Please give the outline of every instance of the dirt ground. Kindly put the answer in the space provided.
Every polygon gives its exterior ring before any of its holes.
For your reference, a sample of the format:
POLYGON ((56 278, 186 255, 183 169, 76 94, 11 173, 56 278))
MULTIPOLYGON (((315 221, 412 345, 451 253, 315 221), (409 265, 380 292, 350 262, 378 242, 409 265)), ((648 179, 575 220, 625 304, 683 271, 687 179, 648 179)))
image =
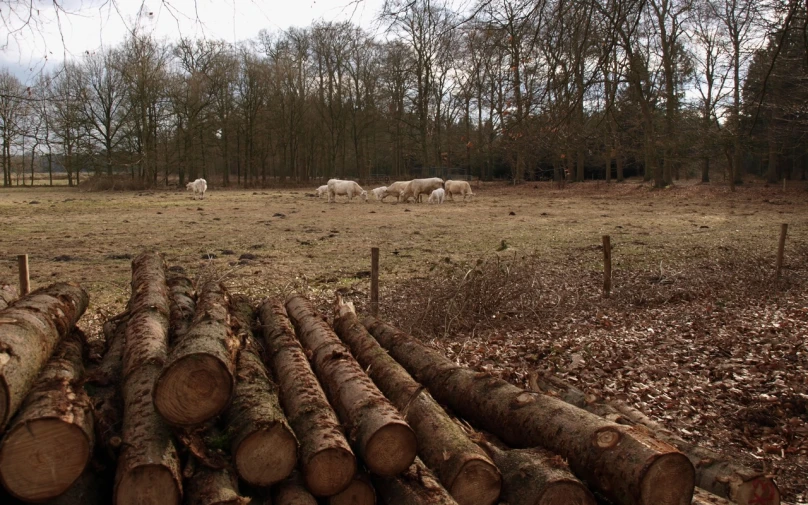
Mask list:
POLYGON ((0 189, 0 284, 17 282, 16 254, 29 254, 32 288, 58 281, 76 281, 90 291, 91 305, 81 323, 91 334, 99 334, 102 320, 122 310, 129 295, 130 259, 145 249, 157 249, 194 279, 221 277, 233 291, 259 298, 301 290, 326 304, 337 290, 355 298, 361 310, 367 297, 371 246, 380 247, 381 315, 433 343, 461 362, 492 372, 525 387, 530 372, 554 373, 595 395, 626 400, 686 438, 717 447, 775 474, 785 501, 808 503, 808 301, 808 189, 803 183, 772 187, 750 182, 731 194, 726 186, 679 183, 673 189, 653 190, 636 180, 622 184, 586 183, 558 189, 546 183, 476 185, 473 202, 438 205, 351 202, 331 204, 314 196, 314 187, 234 191, 211 187, 204 201, 194 200, 189 192, 170 191, 90 193, 71 188, 0 189), (602 298, 602 234, 611 235, 614 277, 612 298, 602 298), (789 223, 782 281, 772 282, 780 223, 789 223))

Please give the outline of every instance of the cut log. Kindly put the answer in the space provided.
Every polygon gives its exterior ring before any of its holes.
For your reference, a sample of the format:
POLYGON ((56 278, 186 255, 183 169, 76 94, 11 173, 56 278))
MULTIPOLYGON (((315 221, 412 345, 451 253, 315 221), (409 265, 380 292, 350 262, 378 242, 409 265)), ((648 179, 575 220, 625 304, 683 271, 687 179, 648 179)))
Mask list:
POLYGON ((282 406, 300 443, 299 460, 307 487, 315 496, 331 496, 343 490, 350 484, 356 470, 356 459, 343 433, 338 420, 311 368, 304 352, 294 335, 294 331, 282 303, 275 301, 267 301, 260 306, 259 315, 270 367, 278 381, 282 406))
POLYGON ((6 424, 19 407, 32 385, 62 339, 70 332, 86 309, 89 300, 86 291, 76 284, 58 283, 32 292, 0 311, 0 432, 4 430, 6 424))
POLYGON ((503 489, 501 500, 511 505, 562 505, 566 504, 585 505, 596 505, 596 500, 590 491, 571 472, 562 458, 541 448, 517 449, 509 449, 487 437, 480 442, 493 459, 503 476, 503 489))
POLYGON ((103 478, 88 468, 65 493, 54 499, 47 502, 47 505, 108 505, 111 501, 112 491, 110 481, 103 478))
POLYGON ((123 404, 120 388, 122 372, 122 360, 125 341, 125 334, 129 316, 127 312, 104 324, 104 332, 106 339, 107 349, 100 363, 88 372, 85 388, 90 394, 94 415, 96 439, 98 444, 110 461, 116 462, 121 444, 121 435, 123 411, 123 404))
POLYGON ((294 471, 289 477, 277 485, 273 487, 272 494, 272 499, 267 501, 265 505, 317 505, 317 500, 305 487, 302 474, 294 471))
POLYGON ((457 505, 457 503, 451 496, 446 489, 442 487, 435 476, 423 463, 420 459, 416 458, 412 465, 398 476, 393 477, 371 476, 372 481, 380 499, 380 503, 386 505, 457 505))
POLYGON ((337 494, 327 498, 327 505, 376 505, 376 493, 369 477, 365 472, 358 471, 348 488, 337 494))
POLYGON ((25 501, 45 501, 56 497, 68 490, 84 471, 91 457, 94 441, 92 410, 89 398, 82 387, 83 365, 82 360, 83 336, 77 330, 62 341, 34 384, 0 445, 0 480, 9 493, 25 501))
POLYGON ((261 358, 261 350, 253 336, 251 328, 254 314, 247 300, 240 298, 233 300, 233 320, 238 326, 236 332, 243 344, 238 356, 236 389, 233 401, 224 418, 232 439, 231 452, 235 466, 240 477, 250 484, 258 486, 268 486, 286 478, 296 466, 298 444, 279 403, 277 386, 268 376, 261 358))
POLYGON ((18 292, 16 286, 4 284, 0 286, 0 310, 4 309, 14 301, 18 296, 18 292))
POLYGON ((190 327, 194 317, 196 308, 195 293, 195 289, 192 281, 183 275, 170 275, 167 281, 167 285, 169 290, 170 310, 169 327, 169 342, 173 343, 184 337, 190 327))
POLYGON ((528 392, 497 378, 457 365, 441 354, 391 326, 370 317, 363 321, 370 332, 416 379, 429 388, 437 400, 450 406, 454 412, 498 436, 511 447, 541 446, 567 459, 575 475, 610 500, 626 505, 683 505, 691 502, 696 472, 689 460, 672 446, 658 441, 645 432, 611 422, 550 396, 528 392))
POLYGON ((706 491, 697 487, 695 490, 692 502, 692 505, 733 505, 733 503, 726 499, 713 494, 706 491))
POLYGON ((115 505, 179 505, 182 492, 179 462, 170 431, 154 408, 152 394, 156 380, 166 359, 167 351, 169 307, 163 259, 156 253, 145 252, 133 260, 132 297, 130 301, 130 318, 126 328, 123 358, 123 376, 122 395, 124 402, 124 417, 122 431, 122 448, 118 461, 114 493, 115 505))
POLYGON ((239 492, 237 479, 233 472, 227 468, 213 469, 200 464, 195 466, 193 474, 187 481, 187 503, 195 505, 245 505, 251 501, 242 496, 239 492))
POLYGON ((221 283, 209 282, 203 286, 198 300, 193 324, 184 337, 175 344, 155 386, 154 399, 157 410, 168 423, 178 426, 190 426, 203 423, 222 413, 231 401, 235 385, 235 362, 239 346, 238 341, 231 331, 228 311, 229 296, 221 283))
POLYGON ((556 377, 541 377, 532 373, 529 380, 532 389, 559 397, 565 401, 617 423, 649 430, 654 437, 675 447, 687 456, 696 469, 696 486, 740 505, 778 505, 780 501, 780 493, 773 478, 763 472, 750 468, 722 453, 688 442, 636 409, 624 402, 617 400, 606 402, 592 395, 587 395, 577 388, 556 377))
POLYGON ((315 371, 340 418, 347 426, 350 441, 371 472, 379 475, 392 476, 406 470, 415 458, 417 446, 415 434, 400 415, 373 383, 345 346, 317 313, 309 301, 301 296, 293 296, 287 302, 286 307, 301 343, 312 355, 311 360, 315 371))
POLYGON ((408 372, 391 357, 367 331, 359 321, 350 303, 343 303, 338 296, 334 325, 335 330, 341 339, 348 344, 354 356, 383 393, 405 417, 417 435, 419 456, 426 466, 433 470, 441 482, 460 505, 491 505, 497 501, 501 491, 502 479, 496 466, 482 449, 472 442, 458 424, 450 418, 425 389, 410 376, 408 372))

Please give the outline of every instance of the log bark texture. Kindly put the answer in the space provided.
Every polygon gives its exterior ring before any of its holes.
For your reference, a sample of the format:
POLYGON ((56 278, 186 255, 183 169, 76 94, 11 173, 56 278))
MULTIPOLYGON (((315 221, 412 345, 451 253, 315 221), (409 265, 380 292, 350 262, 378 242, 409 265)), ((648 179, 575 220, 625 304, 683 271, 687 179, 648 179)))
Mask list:
POLYGON ((155 407, 168 423, 178 426, 191 426, 203 423, 222 413, 231 401, 235 386, 235 363, 240 343, 231 330, 228 310, 230 297, 223 286, 216 282, 208 282, 202 287, 197 304, 195 317, 191 328, 174 346, 156 384, 154 395, 155 407))
POLYGON ((298 472, 293 472, 288 478, 272 488, 271 499, 267 501, 265 505, 317 505, 317 499, 307 489, 305 485, 303 476, 298 472))
POLYGON ((460 505, 491 505, 499 499, 502 483, 501 475, 491 458, 471 440, 457 423, 451 419, 426 390, 410 376, 408 372, 389 355, 367 331, 358 319, 351 304, 344 304, 338 299, 334 328, 342 340, 347 343, 358 362, 385 395, 403 415, 417 436, 419 456, 426 466, 433 470, 441 482, 460 505))
POLYGON ((517 447, 541 446, 566 458, 575 475, 609 499, 625 505, 688 505, 692 499, 696 472, 689 460, 672 446, 658 441, 641 431, 611 422, 552 397, 528 392, 499 379, 457 365, 445 357, 391 326, 370 317, 363 321, 370 332, 416 379, 429 388, 437 400, 450 406, 456 413, 498 436, 509 445, 517 447))
POLYGON ((93 420, 90 401, 82 386, 84 368, 82 360, 83 336, 77 330, 62 341, 34 384, 0 445, 0 479, 7 490, 13 495, 25 501, 42 501, 54 498, 68 490, 84 471, 91 457, 94 443, 93 420))
POLYGON ((170 310, 169 339, 170 343, 174 343, 184 337, 191 325, 196 311, 195 290, 193 282, 185 276, 174 274, 169 276, 167 283, 169 292, 170 310))
POLYGON ((215 469, 209 468, 203 465, 196 465, 192 475, 187 482, 187 503, 195 505, 245 505, 251 501, 242 496, 239 491, 237 478, 232 470, 227 468, 215 469))
POLYGON ((297 440, 285 417, 279 402, 277 385, 269 378, 261 357, 262 351, 252 334, 251 325, 254 315, 248 302, 240 298, 234 300, 233 320, 238 325, 236 332, 243 344, 238 356, 236 389, 233 402, 226 413, 225 420, 232 437, 231 452, 234 464, 241 478, 252 485, 267 486, 287 478, 296 466, 298 445, 297 440))
POLYGON ((0 310, 4 309, 14 301, 18 296, 18 292, 16 286, 10 285, 5 284, 0 286, 0 310))
POLYGON ((490 440, 482 440, 481 442, 493 459, 503 476, 503 489, 501 500, 511 505, 597 505, 594 496, 571 472, 562 458, 548 451, 539 448, 519 449, 509 449, 490 440))
POLYGON ((380 503, 384 505, 457 505, 457 503, 440 483, 436 477, 423 463, 420 459, 416 458, 412 465, 398 476, 393 477, 371 476, 375 488, 380 499, 380 503))
POLYGON ((328 497, 326 501, 328 505, 376 505, 376 493, 369 476, 366 472, 358 471, 348 488, 335 495, 328 497))
POLYGON ((307 486, 315 496, 331 496, 343 490, 350 484, 356 470, 356 459, 345 437, 340 424, 322 388, 314 374, 303 350, 297 340, 283 304, 277 301, 266 301, 258 310, 269 364, 279 384, 281 404, 300 443, 299 458, 301 469, 307 486))
POLYGON ((114 497, 115 505, 174 505, 180 503, 182 492, 180 468, 177 453, 169 429, 155 409, 152 395, 155 383, 167 355, 169 305, 165 275, 165 263, 158 253, 144 252, 133 260, 132 296, 130 300, 130 318, 126 328, 122 370, 123 374, 122 396, 124 401, 124 417, 122 431, 122 448, 119 458, 115 482, 114 497))
POLYGON ((286 307, 302 344, 311 354, 311 360, 315 371, 340 418, 347 426, 350 441, 371 472, 379 475, 393 476, 407 469, 416 456, 417 443, 415 434, 396 410, 373 383, 345 346, 316 311, 308 300, 299 296, 293 296, 287 302, 286 307))
POLYGON ((86 291, 76 284, 58 283, 35 291, 18 300, 12 305, 0 311, 0 432, 4 430, 6 424, 19 407, 32 385, 62 339, 70 332, 86 309, 89 301, 86 291))
POLYGON ((125 342, 125 335, 129 317, 128 311, 115 318, 114 322, 107 321, 104 326, 104 332, 107 344, 107 349, 100 363, 89 371, 85 388, 89 391, 93 408, 95 425, 96 440, 106 457, 116 463, 121 443, 121 435, 123 412, 123 402, 121 394, 122 370, 122 361, 125 342))
POLYGON ((696 469, 696 486, 740 505, 780 505, 780 494, 774 479, 763 472, 750 468, 722 453, 688 442, 628 404, 618 400, 607 402, 591 395, 587 395, 577 388, 555 377, 540 377, 532 374, 530 381, 532 389, 544 392, 558 397, 566 402, 617 423, 649 430, 654 437, 675 447, 688 457, 696 469))

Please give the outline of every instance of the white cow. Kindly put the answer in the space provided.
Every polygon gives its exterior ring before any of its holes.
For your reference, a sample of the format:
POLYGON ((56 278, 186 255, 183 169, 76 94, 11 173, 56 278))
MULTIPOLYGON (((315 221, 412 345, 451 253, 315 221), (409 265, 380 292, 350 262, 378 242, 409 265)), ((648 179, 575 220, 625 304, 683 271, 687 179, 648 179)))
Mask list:
POLYGON ((327 185, 323 185, 319 187, 318 187, 316 191, 318 198, 321 198, 323 195, 328 193, 328 187, 327 185))
POLYGON ((367 204, 367 191, 363 190, 361 186, 354 181, 350 181, 334 179, 328 180, 328 201, 330 202, 335 201, 337 195, 341 195, 348 196, 350 201, 355 196, 360 196, 367 204))
POLYGON ((399 202, 402 193, 410 181, 397 181, 387 186, 385 191, 381 199, 382 201, 389 196, 394 196, 399 202))
POLYGON ((371 190, 371 194, 373 194, 376 199, 377 200, 382 201, 383 199, 386 195, 385 193, 387 189, 387 186, 382 186, 371 190))
POLYGON ((465 202, 467 196, 471 199, 474 195, 471 189, 470 185, 467 181, 463 181, 447 180, 444 187, 445 187, 446 193, 450 200, 454 201, 453 195, 462 195, 465 202))
POLYGON ((207 189, 207 184, 205 179, 200 178, 186 184, 186 190, 192 190, 194 194, 194 199, 196 199, 197 195, 201 195, 201 199, 204 199, 204 196, 207 189))
POLYGON ((421 202, 421 195, 429 195, 436 189, 444 187, 444 182, 441 178, 433 177, 435 178, 415 179, 409 182, 401 195, 401 199, 406 202, 411 197, 415 198, 416 202, 421 202))
POLYGON ((430 195, 428 199, 428 203, 436 203, 441 204, 444 202, 445 194, 445 190, 442 188, 438 188, 433 191, 430 195))

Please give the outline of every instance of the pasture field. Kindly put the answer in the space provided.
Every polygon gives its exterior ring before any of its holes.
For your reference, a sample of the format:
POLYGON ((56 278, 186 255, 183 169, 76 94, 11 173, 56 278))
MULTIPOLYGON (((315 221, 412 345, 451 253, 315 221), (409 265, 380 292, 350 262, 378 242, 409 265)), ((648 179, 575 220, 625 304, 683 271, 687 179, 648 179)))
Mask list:
POLYGON ((67 187, 0 188, 0 283, 17 284, 16 254, 29 253, 32 288, 58 281, 77 281, 89 291, 92 303, 81 323, 93 335, 99 334, 101 321, 123 310, 129 295, 130 259, 146 248, 163 251, 170 266, 181 266, 190 278, 222 278, 230 289, 257 298, 300 290, 326 305, 336 289, 356 298, 361 310, 368 292, 371 246, 380 247, 381 315, 432 342, 459 360, 526 386, 531 373, 551 371, 598 395, 623 398, 687 438, 727 450, 776 474, 785 500, 808 500, 808 394, 806 332, 808 325, 808 191, 804 184, 767 187, 759 182, 747 183, 731 194, 727 186, 683 183, 660 191, 636 181, 616 184, 588 182, 558 189, 547 183, 475 184, 475 200, 441 205, 345 202, 329 204, 313 195, 316 187, 224 190, 211 183, 205 200, 193 200, 191 192, 162 190, 135 192, 87 192, 67 187), (611 235, 614 276, 613 297, 602 298, 602 235, 611 235), (772 277, 781 222, 789 224, 783 279, 776 287, 772 277), (478 308, 456 304, 461 289, 476 289, 478 308), (499 281, 479 282, 495 263, 499 281), (519 296, 491 298, 496 294, 519 289, 519 296), (449 299, 455 312, 443 310, 449 299))

